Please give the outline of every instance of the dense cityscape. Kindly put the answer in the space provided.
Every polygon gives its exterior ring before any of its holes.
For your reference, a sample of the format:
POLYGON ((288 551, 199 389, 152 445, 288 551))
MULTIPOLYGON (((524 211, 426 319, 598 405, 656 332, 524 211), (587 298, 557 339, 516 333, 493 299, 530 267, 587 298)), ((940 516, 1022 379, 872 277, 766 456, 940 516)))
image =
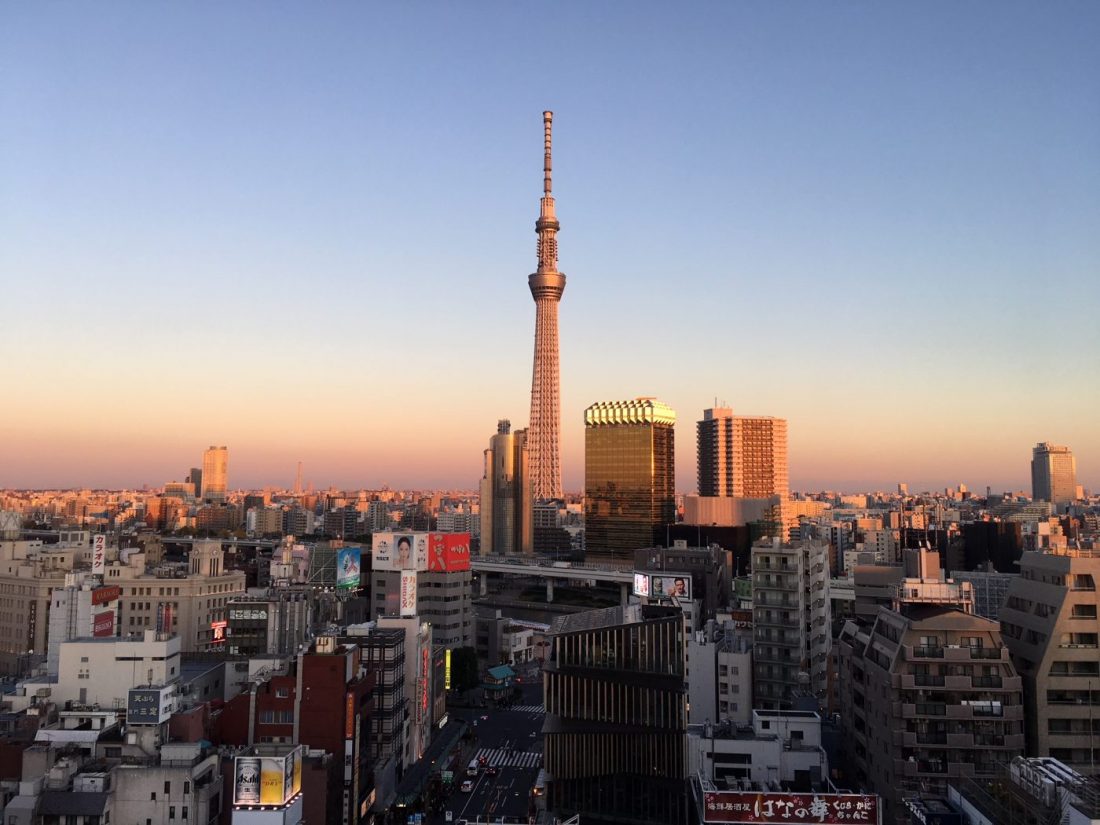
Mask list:
MULTIPOLYGON (((49 406, 78 422, 75 438, 103 460, 65 454, 62 419, 37 422, 41 392, 12 392, 0 427, 0 703, 0 819, 7 825, 630 825, 751 825, 761 823, 918 825, 1100 825, 1100 490, 1095 489, 1095 432, 1055 408, 1091 409, 1095 335, 1044 373, 1022 355, 977 339, 951 344, 956 376, 933 375, 901 346, 873 370, 870 351, 841 360, 811 337, 796 354, 805 372, 769 367, 766 343, 736 337, 760 315, 776 337, 789 334, 779 311, 749 299, 732 307, 671 283, 647 297, 670 313, 692 304, 693 325, 727 327, 717 348, 644 322, 570 361, 568 314, 592 269, 578 262, 570 293, 558 259, 574 224, 555 198, 555 142, 578 126, 547 86, 547 112, 528 111, 522 138, 503 131, 496 147, 522 140, 536 240, 524 329, 463 319, 461 337, 479 341, 478 361, 418 358, 403 338, 335 355, 249 301, 230 310, 280 329, 263 350, 236 324, 172 328, 170 298, 163 309, 171 347, 130 340, 110 359, 75 355, 49 406), (938 395, 963 410, 938 442, 922 429, 889 489, 860 489, 860 457, 845 454, 841 429, 872 452, 929 415, 938 395), (385 444, 377 454, 425 474, 481 467, 456 485, 377 484, 382 469, 361 467, 356 485, 330 479, 340 453, 300 434, 385 444), (981 360, 1020 361, 1011 396, 1041 395, 1035 375, 1066 384, 1016 430, 991 395, 969 419, 967 387, 999 383, 981 360), (146 471, 185 442, 188 460, 151 484, 8 484, 19 472, 63 479, 146 471), (800 427, 837 429, 838 445, 821 464, 833 490, 803 483, 800 427), (302 449, 277 475, 242 458, 233 427, 275 430, 279 461, 302 449), (737 362, 755 363, 812 400, 794 412, 745 378, 737 362), (647 370, 641 339, 656 339, 682 363, 697 361, 709 385, 687 368, 647 370), (904 401, 889 418, 858 411, 894 379, 904 401), (355 408, 358 429, 332 423, 354 386, 367 386, 371 403, 355 408), (151 400, 198 362, 185 404, 151 400), (572 403, 582 361, 608 393, 572 403), (502 364, 520 349, 532 380, 514 389, 502 364), (825 385, 844 388, 841 418, 812 401, 825 385), (471 447, 444 420, 476 416, 480 441, 471 447), (684 385, 699 398, 716 389, 732 399, 685 410, 684 385), (364 378, 358 360, 384 364, 385 382, 364 378), (185 417, 200 419, 210 434, 193 443, 185 417), (141 348, 149 348, 157 370, 138 376, 141 348), (233 392, 203 379, 233 370, 233 392), (124 458, 113 429, 142 446, 124 458), (522 394, 526 419, 498 399, 522 394), (927 484, 974 464, 949 487, 927 484), (195 355, 217 338, 218 360, 195 355)), ((379 309, 427 328, 439 323, 458 294, 424 282, 395 298, 371 295, 345 325, 335 305, 322 325, 380 327, 379 309)), ((933 322, 852 287, 856 327, 895 312, 900 338, 933 322)), ((519 273, 492 283, 500 321, 524 292, 519 273)), ((796 287, 774 286, 777 305, 813 302, 796 287)), ((233 303, 204 280, 203 308, 233 303)), ((124 336, 122 325, 91 321, 89 335, 124 336)), ((588 319, 628 313, 615 296, 588 319)), ((152 278, 167 293, 188 291, 182 280, 152 278)), ((336 280, 320 289, 330 306, 342 302, 336 280)), ((886 325, 869 337, 868 351, 886 348, 886 325)), ((629 242, 660 244, 631 224, 629 242)), ((299 282, 280 301, 309 301, 299 282)), ((34 31, 38 17, 21 13, 17 28, 34 31)), ((987 313, 1000 311, 993 291, 981 296, 987 313)), ((943 288, 944 305, 971 303, 943 288)), ((1086 294, 1068 302, 1095 314, 1086 294)), ((829 337, 826 308, 814 336, 829 337)), ((60 335, 65 322, 40 319, 60 335)))

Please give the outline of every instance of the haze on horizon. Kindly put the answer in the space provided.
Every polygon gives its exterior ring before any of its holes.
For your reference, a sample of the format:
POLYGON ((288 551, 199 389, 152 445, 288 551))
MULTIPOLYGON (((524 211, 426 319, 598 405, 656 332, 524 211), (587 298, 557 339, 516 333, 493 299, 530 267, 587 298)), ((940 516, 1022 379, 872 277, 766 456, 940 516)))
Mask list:
POLYGON ((788 418, 792 490, 928 489, 1028 490, 1030 450, 1040 440, 1072 447, 1081 485, 1100 488, 1100 323, 1100 97, 1100 7, 1090 3, 777 6, 769 3, 703 3, 686 12, 663 4, 526 6, 500 3, 385 8, 340 2, 320 9, 252 3, 50 5, 6 3, 0 27, 0 347, 0 487, 133 487, 181 479, 210 443, 229 445, 231 487, 291 486, 299 458, 316 487, 475 488, 498 417, 527 425, 535 315, 525 278, 534 270, 544 108, 555 111, 554 180, 566 290, 560 306, 563 474, 566 491, 583 487, 583 408, 594 401, 655 395, 677 410, 677 487, 695 489, 695 422, 716 397, 740 413, 788 418))

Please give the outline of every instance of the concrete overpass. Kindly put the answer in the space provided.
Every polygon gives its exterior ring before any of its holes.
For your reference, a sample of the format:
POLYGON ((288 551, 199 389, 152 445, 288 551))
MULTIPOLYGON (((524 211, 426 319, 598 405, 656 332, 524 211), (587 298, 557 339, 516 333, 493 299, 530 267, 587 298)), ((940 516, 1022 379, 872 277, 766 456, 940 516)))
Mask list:
POLYGON ((487 596, 487 573, 516 576, 539 577, 545 579, 547 602, 553 602, 554 582, 558 580, 617 582, 620 586, 621 604, 627 604, 633 587, 633 568, 626 563, 622 566, 573 562, 560 562, 534 557, 474 556, 471 561, 472 570, 480 574, 480 596, 487 596))

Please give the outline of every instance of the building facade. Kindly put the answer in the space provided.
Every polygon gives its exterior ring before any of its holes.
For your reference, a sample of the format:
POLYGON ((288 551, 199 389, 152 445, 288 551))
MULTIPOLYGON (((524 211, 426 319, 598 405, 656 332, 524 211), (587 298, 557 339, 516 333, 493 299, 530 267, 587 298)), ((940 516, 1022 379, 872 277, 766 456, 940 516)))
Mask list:
POLYGON ((480 484, 481 554, 507 554, 519 553, 530 554, 533 548, 533 488, 529 471, 527 434, 523 429, 512 432, 509 420, 498 421, 497 433, 490 439, 490 446, 484 453, 484 475, 480 484))
POLYGON ((762 499, 777 495, 784 499, 789 495, 787 440, 787 421, 781 418, 734 416, 731 408, 715 408, 704 410, 703 419, 697 422, 698 474, 699 495, 706 497, 733 497, 762 499))
POLYGON ((1077 499, 1076 465, 1075 457, 1068 447, 1042 442, 1034 446, 1031 466, 1033 499, 1050 502, 1059 512, 1077 499))
POLYGON ((203 464, 201 476, 201 499, 211 502, 223 502, 227 499, 228 483, 228 451, 226 446, 217 447, 212 445, 203 453, 203 464))
POLYGON ((547 719, 544 726, 548 809, 561 817, 579 814, 584 822, 624 822, 677 824, 687 822, 685 639, 683 618, 677 608, 633 605, 558 617, 550 630, 551 654, 543 669, 547 719))
POLYGON ((629 401, 595 403, 585 411, 585 536, 587 554, 632 558, 636 549, 666 544, 666 530, 675 520, 674 438, 675 412, 665 404, 652 398, 639 398, 629 401))

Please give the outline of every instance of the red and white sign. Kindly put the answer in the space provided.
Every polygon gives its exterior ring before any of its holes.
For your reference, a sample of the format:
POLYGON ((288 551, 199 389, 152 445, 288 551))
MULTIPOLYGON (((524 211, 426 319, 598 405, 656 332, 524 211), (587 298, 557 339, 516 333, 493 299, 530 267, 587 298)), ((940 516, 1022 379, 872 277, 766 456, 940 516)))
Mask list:
POLYGON ((93 618, 93 631, 92 636, 98 638, 115 636, 115 610, 109 610, 95 615, 93 618))
POLYGON ((470 570, 470 533, 430 533, 429 537, 428 556, 428 570, 452 572, 470 570))
POLYGON ((120 596, 120 587, 116 586, 103 586, 91 590, 91 602, 93 606, 103 605, 117 600, 120 596))
POLYGON ((402 570, 400 581, 400 616, 417 616, 417 572, 414 570, 402 570))
POLYGON ((853 823, 879 823, 878 797, 874 795, 846 794, 809 794, 718 791, 704 793, 703 823, 735 823, 739 825, 752 825, 756 823, 818 823, 822 825, 849 825, 853 823))
POLYGON ((211 640, 212 643, 224 643, 226 640, 226 629, 229 623, 225 620, 211 622, 212 635, 211 640))
POLYGON ((105 571, 106 559, 106 535, 95 535, 93 538, 93 548, 92 571, 93 575, 103 575, 105 571))
POLYGON ((345 739, 349 740, 353 739, 355 730, 355 703, 353 694, 347 692, 346 696, 345 715, 345 739))

